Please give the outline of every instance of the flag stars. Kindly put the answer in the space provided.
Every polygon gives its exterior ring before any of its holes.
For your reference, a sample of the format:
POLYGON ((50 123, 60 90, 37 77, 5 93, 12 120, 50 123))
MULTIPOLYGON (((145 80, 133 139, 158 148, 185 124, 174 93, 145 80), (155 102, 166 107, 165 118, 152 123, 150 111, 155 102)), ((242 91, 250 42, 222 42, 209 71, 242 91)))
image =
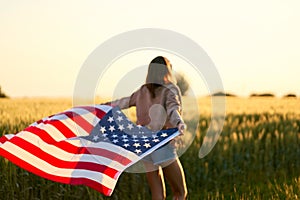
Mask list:
POLYGON ((169 135, 167 133, 163 133, 162 132, 161 137, 167 137, 169 135))
POLYGON ((160 141, 160 140, 156 138, 152 140, 152 141, 156 143, 160 141))
POLYGON ((114 126, 110 126, 109 129, 111 132, 115 131, 115 127, 114 126))
POLYGON ((104 132, 106 132, 106 128, 103 126, 100 127, 100 131, 103 135, 104 132))
POLYGON ((136 148, 140 147, 141 145, 139 143, 135 143, 132 145, 136 148))
POLYGON ((126 142, 130 141, 129 140, 125 138, 121 141, 126 142))
POLYGON ((96 141, 100 138, 98 137, 100 136, 96 135, 94 137, 93 135, 93 140, 96 141))
POLYGON ((142 152, 140 149, 136 149, 135 152, 138 154, 142 152))
POLYGON ((150 143, 145 143, 143 146, 147 148, 150 148, 151 147, 150 143))
POLYGON ((120 123, 123 119, 123 117, 122 116, 118 116, 117 119, 120 123))
POLYGON ((121 125, 120 124, 118 128, 121 132, 122 131, 125 129, 123 124, 122 124, 121 125))
POLYGON ((137 137, 137 135, 132 135, 132 138, 136 139, 137 137))
POLYGON ((112 116, 111 115, 107 121, 109 121, 111 124, 114 120, 112 116))
POLYGON ((119 142, 118 139, 114 139, 112 142, 114 143, 118 143, 119 142))
POLYGON ((148 142, 149 141, 148 137, 144 135, 140 138, 144 139, 141 141, 148 142))
POLYGON ((167 130, 159 131, 155 132, 150 130, 146 127, 139 125, 137 125, 129 120, 125 115, 121 112, 116 111, 116 113, 112 113, 103 120, 98 122, 98 126, 96 130, 92 133, 93 135, 86 136, 90 141, 95 143, 100 141, 109 142, 114 145, 117 145, 127 151, 127 150, 137 155, 141 155, 145 152, 147 152, 153 148, 160 145, 160 142, 167 140, 170 135, 167 130))
POLYGON ((133 124, 129 123, 127 127, 129 130, 133 129, 133 127, 134 129, 133 124))

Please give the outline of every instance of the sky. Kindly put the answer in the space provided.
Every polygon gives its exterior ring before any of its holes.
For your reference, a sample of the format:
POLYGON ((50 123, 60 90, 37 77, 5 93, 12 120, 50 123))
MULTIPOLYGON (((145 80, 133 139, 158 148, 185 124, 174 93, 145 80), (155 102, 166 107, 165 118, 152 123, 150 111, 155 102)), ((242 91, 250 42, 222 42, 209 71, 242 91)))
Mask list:
MULTIPOLYGON (((56 0, 46 1, 10 1, 0 0, 0 86, 5 93, 12 97, 69 97, 73 95, 74 86, 82 65, 93 51, 100 45, 114 36, 132 30, 144 28, 152 28, 172 30, 186 36, 202 47, 213 62, 222 80, 225 91, 242 96, 247 96, 253 93, 270 92, 280 96, 290 93, 300 95, 299 85, 300 63, 300 0, 254 0, 250 1, 238 0, 216 1, 218 0, 206 1, 197 0, 189 1, 140 1, 136 0, 120 1, 113 1, 91 0, 87 1, 71 0, 60 1, 56 0)), ((200 95, 205 95, 208 91, 203 80, 189 68, 189 64, 179 57, 167 52, 156 51, 143 51, 132 52, 113 62, 110 67, 110 74, 118 71, 115 76, 109 76, 108 80, 99 80, 96 95, 112 95, 107 91, 114 91, 122 76, 138 66, 147 65, 156 54, 167 55, 175 70, 184 72, 191 83, 192 89, 200 95), (116 69, 119 65, 125 66, 121 72, 116 69), (102 88, 102 93, 97 91, 102 88)), ((137 84, 143 83, 145 74, 138 77, 137 84)))

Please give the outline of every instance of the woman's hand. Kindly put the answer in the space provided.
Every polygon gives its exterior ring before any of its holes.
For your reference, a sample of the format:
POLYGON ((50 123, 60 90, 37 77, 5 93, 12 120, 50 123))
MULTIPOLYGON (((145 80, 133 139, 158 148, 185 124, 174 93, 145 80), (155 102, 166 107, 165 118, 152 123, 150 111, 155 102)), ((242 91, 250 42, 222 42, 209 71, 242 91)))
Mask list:
POLYGON ((185 123, 179 123, 177 127, 179 131, 180 134, 178 135, 183 135, 184 133, 184 129, 185 131, 186 127, 185 123))

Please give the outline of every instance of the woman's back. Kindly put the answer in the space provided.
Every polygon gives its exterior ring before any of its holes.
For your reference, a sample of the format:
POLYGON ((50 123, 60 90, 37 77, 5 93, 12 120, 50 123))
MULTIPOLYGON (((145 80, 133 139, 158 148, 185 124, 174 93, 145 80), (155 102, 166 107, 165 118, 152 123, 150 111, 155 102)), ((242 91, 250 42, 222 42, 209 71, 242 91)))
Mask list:
POLYGON ((178 87, 171 83, 166 85, 156 87, 154 91, 154 95, 150 92, 148 86, 144 85, 137 91, 132 95, 130 100, 132 105, 133 104, 136 106, 137 124, 143 125, 148 127, 153 130, 158 130, 176 127, 177 123, 181 120, 180 116, 181 112, 181 96, 178 87), (175 114, 178 113, 178 115, 175 114))

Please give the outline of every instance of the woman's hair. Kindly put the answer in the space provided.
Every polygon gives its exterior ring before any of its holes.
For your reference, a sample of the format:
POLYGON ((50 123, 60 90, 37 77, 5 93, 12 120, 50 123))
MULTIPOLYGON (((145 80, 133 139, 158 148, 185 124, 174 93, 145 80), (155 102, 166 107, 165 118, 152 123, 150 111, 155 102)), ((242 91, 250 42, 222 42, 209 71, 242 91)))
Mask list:
POLYGON ((156 88, 157 88, 168 83, 175 83, 175 80, 172 74, 172 71, 170 63, 168 66, 166 59, 164 57, 160 56, 158 56, 151 61, 148 67, 148 71, 146 79, 146 85, 150 92, 153 99, 155 96, 155 92, 156 88))

